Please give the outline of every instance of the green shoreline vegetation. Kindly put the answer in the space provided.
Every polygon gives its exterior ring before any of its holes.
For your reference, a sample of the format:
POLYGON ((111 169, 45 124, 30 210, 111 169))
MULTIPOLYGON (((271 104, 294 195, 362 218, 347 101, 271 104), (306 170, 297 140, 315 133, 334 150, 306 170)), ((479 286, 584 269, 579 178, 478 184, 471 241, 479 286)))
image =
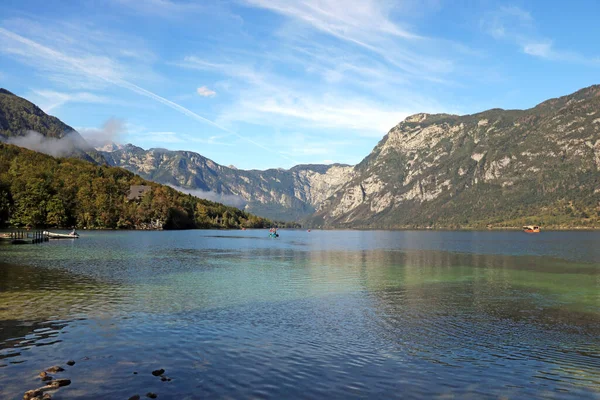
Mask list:
POLYGON ((227 206, 179 192, 170 187, 145 180, 122 168, 99 165, 73 158, 57 158, 12 145, 0 143, 0 227, 45 227, 101 229, 196 229, 216 229, 264 228, 272 226, 299 227, 299 224, 277 222, 250 214, 234 207, 227 206), (127 196, 132 185, 144 185, 152 188, 137 200, 128 200, 127 196))

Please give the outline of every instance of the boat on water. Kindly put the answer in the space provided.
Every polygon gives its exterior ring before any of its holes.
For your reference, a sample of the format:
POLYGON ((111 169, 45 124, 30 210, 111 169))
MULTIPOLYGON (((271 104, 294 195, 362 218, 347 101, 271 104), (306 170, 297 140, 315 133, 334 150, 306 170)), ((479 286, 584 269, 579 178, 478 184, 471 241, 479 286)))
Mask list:
POLYGON ((72 232, 67 234, 55 233, 47 231, 45 231, 42 233, 48 237, 48 238, 53 239, 72 239, 79 238, 79 234, 75 232, 72 232))
POLYGON ((523 231, 527 233, 540 233, 540 227, 538 226, 531 225, 529 226, 523 226, 523 231))

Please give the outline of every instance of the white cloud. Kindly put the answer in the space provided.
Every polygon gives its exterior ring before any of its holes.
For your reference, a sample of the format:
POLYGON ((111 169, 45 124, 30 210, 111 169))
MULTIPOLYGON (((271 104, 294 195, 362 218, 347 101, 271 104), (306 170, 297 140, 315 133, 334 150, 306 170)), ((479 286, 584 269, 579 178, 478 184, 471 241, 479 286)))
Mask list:
MULTIPOLYGON (((179 62, 172 64, 222 77, 215 85, 224 98, 234 98, 233 102, 222 106, 216 122, 227 127, 237 126, 241 123, 286 129, 291 126, 322 131, 322 137, 339 135, 342 130, 346 135, 380 137, 408 115, 418 112, 449 111, 415 88, 421 80, 432 82, 447 82, 456 65, 454 58, 469 52, 466 47, 441 39, 427 38, 391 17, 402 11, 404 20, 410 20, 409 8, 417 9, 414 3, 371 0, 352 3, 351 7, 344 0, 307 0, 292 2, 285 0, 239 0, 247 6, 268 10, 282 17, 283 25, 276 25, 274 36, 261 37, 260 46, 240 49, 231 44, 220 47, 218 59, 190 54, 179 62)), ((306 149, 311 152, 320 151, 313 148, 306 149)))
POLYGON ((544 36, 539 33, 533 16, 527 11, 515 6, 509 7, 502 7, 495 11, 489 13, 481 20, 480 24, 483 30, 497 40, 502 40, 514 43, 525 54, 547 60, 573 63, 578 64, 594 66, 600 66, 600 56, 591 57, 572 51, 564 50, 555 48, 552 40, 544 36))
POLYGON ((238 195, 218 193, 211 191, 206 191, 194 189, 189 189, 173 185, 168 185, 176 190, 203 199, 243 209, 247 203, 245 199, 238 195))
POLYGON ((41 109, 48 113, 57 108, 69 102, 71 102, 105 104, 113 104, 117 102, 107 97, 88 92, 75 92, 69 93, 50 90, 33 90, 32 94, 29 98, 33 99, 34 103, 39 104, 41 109))
POLYGON ((179 137, 177 133, 169 131, 162 132, 146 132, 138 136, 143 137, 145 141, 155 142, 162 143, 185 143, 186 141, 179 137))
POLYGON ((304 121, 304 126, 349 129, 361 132, 365 135, 380 136, 406 117, 411 113, 404 111, 393 110, 388 107, 359 101, 350 101, 342 96, 305 96, 299 99, 292 94, 283 92, 278 95, 251 96, 241 102, 238 109, 230 112, 222 118, 230 120, 244 120, 248 122, 259 122, 265 124, 273 118, 280 117, 280 125, 287 125, 291 119, 304 121))
POLYGON ((89 149, 89 145, 82 138, 77 132, 67 132, 63 137, 59 138, 47 137, 35 131, 29 131, 23 136, 17 136, 9 137, 7 141, 8 143, 53 156, 58 157, 68 156, 78 149, 89 149))
POLYGON ((201 143, 209 145, 228 146, 236 146, 240 144, 231 138, 232 134, 218 135, 214 135, 207 138, 199 137, 193 135, 185 134, 180 135, 187 143, 201 143), (222 139, 228 138, 226 137, 231 137, 227 141, 222 139))
POLYGON ((86 141, 94 148, 102 147, 112 143, 121 143, 123 135, 127 133, 127 126, 123 120, 114 118, 110 118, 103 124, 101 128, 94 128, 80 127, 76 129, 86 141))
MULTIPOLYGON (((262 8, 285 16, 291 20, 309 27, 317 32, 340 40, 347 44, 367 51, 413 77, 428 80, 436 80, 454 70, 453 52, 463 51, 450 41, 444 40, 445 47, 439 46, 440 40, 425 37, 409 29, 389 16, 394 12, 402 8, 403 2, 394 2, 375 0, 365 0, 349 4, 347 0, 309 0, 292 2, 285 0, 242 0, 249 6, 262 8)), ((285 36, 295 35, 300 37, 304 33, 298 33, 298 25, 293 25, 293 29, 283 29, 285 36)))
MULTIPOLYGON (((222 126, 176 103, 139 86, 129 81, 129 73, 115 60, 106 56, 79 52, 73 55, 58 50, 18 34, 10 30, 0 27, 0 53, 4 53, 14 57, 26 64, 46 72, 70 76, 74 79, 86 79, 96 84, 113 85, 123 88, 161 103, 195 120, 231 134, 266 151, 279 154, 268 147, 249 138, 222 126)), ((291 160, 289 157, 283 157, 291 160)))
POLYGON ((169 18, 176 17, 188 14, 192 12, 198 12, 204 10, 206 7, 200 4, 192 2, 185 2, 166 0, 114 0, 112 1, 118 5, 128 7, 137 12, 159 16, 163 18, 169 18))
POLYGON ((246 0, 245 2, 249 5, 268 9, 302 21, 309 24, 322 31, 362 45, 369 46, 362 43, 361 37, 378 33, 383 33, 406 39, 418 39, 419 36, 391 21, 388 16, 391 9, 391 3, 371 0, 365 0, 354 3, 350 6, 346 0, 312 0, 293 2, 282 0, 246 0))
POLYGON ((66 88, 79 91, 94 91, 108 87, 107 80, 132 79, 139 81, 155 81, 159 79, 158 75, 152 70, 151 66, 156 57, 147 49, 144 41, 125 35, 101 31, 83 23, 44 21, 39 22, 20 18, 3 21, 0 30, 0 53, 4 53, 30 66, 43 73, 45 77, 66 88), (77 40, 73 38, 83 38, 86 40, 77 40))
MULTIPOLYGON (((236 88, 237 101, 224 109, 218 119, 220 124, 229 125, 233 122, 242 122, 268 126, 284 127, 292 125, 307 128, 328 128, 350 130, 355 134, 379 137, 407 116, 416 112, 437 110, 441 108, 438 104, 418 94, 398 88, 389 104, 376 98, 386 98, 382 93, 373 93, 362 91, 358 94, 350 94, 336 86, 323 93, 319 93, 320 84, 306 85, 283 75, 267 71, 259 72, 242 61, 229 64, 212 62, 189 56, 177 65, 188 68, 217 72, 237 81, 236 88)), ((357 79, 367 82, 370 78, 374 81, 385 80, 387 73, 375 69, 370 70, 366 67, 356 67, 352 73, 367 75, 357 79)))
POLYGON ((214 97, 216 94, 217 93, 213 90, 212 90, 205 86, 204 86, 197 88, 197 94, 203 97, 214 97))
POLYGON ((527 43, 523 45, 523 52, 527 54, 544 58, 549 58, 553 55, 552 42, 539 42, 537 43, 527 43))

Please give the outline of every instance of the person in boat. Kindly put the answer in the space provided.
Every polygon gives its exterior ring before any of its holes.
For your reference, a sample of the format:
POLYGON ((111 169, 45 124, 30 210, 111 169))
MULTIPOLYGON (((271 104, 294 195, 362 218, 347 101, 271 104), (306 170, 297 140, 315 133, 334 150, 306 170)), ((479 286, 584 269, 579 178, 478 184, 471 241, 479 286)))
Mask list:
POLYGON ((79 234, 77 233, 75 228, 74 227, 70 233, 70 235, 73 235, 74 236, 79 234))

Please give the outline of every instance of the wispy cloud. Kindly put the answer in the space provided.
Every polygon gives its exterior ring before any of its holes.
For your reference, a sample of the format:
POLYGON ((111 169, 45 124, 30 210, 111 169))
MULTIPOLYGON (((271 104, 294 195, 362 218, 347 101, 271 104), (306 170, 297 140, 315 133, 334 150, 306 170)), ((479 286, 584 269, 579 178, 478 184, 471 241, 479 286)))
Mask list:
POLYGON ((197 88, 197 94, 203 97, 214 97, 216 94, 217 93, 213 90, 212 90, 205 86, 204 86, 197 88))
POLYGON ((273 141, 278 147, 286 149, 284 152, 304 156, 325 156, 332 157, 337 156, 339 157, 345 148, 354 142, 351 140, 324 138, 317 135, 311 135, 298 132, 293 133, 279 134, 274 135, 273 141))
POLYGON ((552 39, 544 36, 538 30, 535 19, 528 11, 515 6, 505 6, 487 14, 479 23, 484 31, 496 39, 514 43, 525 54, 547 60, 573 63, 594 66, 600 66, 600 56, 587 56, 573 51, 556 48, 552 39))
MULTIPOLYGON (((350 129, 356 134, 379 137, 393 126, 410 114, 425 110, 432 111, 439 108, 438 104, 406 89, 400 89, 395 93, 402 93, 406 96, 397 96, 391 105, 376 99, 382 95, 372 96, 367 92, 358 95, 333 87, 323 93, 318 92, 319 83, 308 86, 266 69, 260 72, 241 61, 229 64, 206 61, 190 55, 177 65, 183 67, 205 71, 217 72, 230 79, 236 80, 236 91, 237 101, 224 109, 218 119, 220 123, 227 125, 237 122, 283 127, 292 125, 315 129, 321 128, 350 129)), ((370 71, 373 75, 378 72, 370 71)))
MULTIPOLYGON (((318 32, 338 39, 346 43, 363 49, 417 79, 434 80, 442 80, 443 76, 453 71, 455 67, 451 51, 444 51, 437 43, 436 39, 426 37, 415 32, 390 17, 393 11, 401 7, 403 2, 395 3, 387 1, 367 0, 352 3, 351 7, 346 0, 309 0, 294 2, 283 0, 242 0, 246 5, 266 9, 285 16, 291 20, 312 28, 318 32)), ((288 28, 283 31, 286 35, 297 34, 297 24, 293 29, 288 28)))
POLYGON ((184 140, 178 136, 176 132, 167 131, 163 132, 148 132, 144 134, 145 139, 148 141, 163 143, 184 143, 184 140))
POLYGON ((243 6, 270 11, 270 18, 277 21, 270 35, 260 38, 259 45, 240 48, 228 42, 220 47, 218 56, 206 53, 190 54, 174 64, 184 68, 198 70, 200 76, 218 76, 215 86, 223 97, 234 101, 222 106, 217 122, 228 127, 248 124, 285 129, 291 126, 312 130, 321 130, 323 138, 345 131, 345 135, 379 137, 408 115, 418 112, 449 111, 416 88, 424 81, 429 84, 450 82, 458 59, 467 52, 466 46, 443 39, 430 38, 417 32, 401 20, 410 20, 408 1, 392 3, 388 1, 368 0, 351 3, 340 0, 307 0, 291 2, 284 0, 238 0, 243 6))
POLYGON ((199 143, 211 145, 226 146, 230 147, 240 145, 235 141, 230 139, 232 135, 228 134, 220 135, 214 135, 207 138, 199 137, 192 135, 184 133, 180 135, 187 143, 199 143), (230 138, 229 140, 225 140, 226 138, 230 138))
POLYGON ((71 102, 105 104, 114 104, 119 102, 106 96, 103 96, 88 92, 75 92, 69 93, 50 90, 36 90, 34 89, 29 97, 36 103, 38 103, 42 109, 47 113, 49 113, 53 110, 69 102, 71 102))
POLYGON ((45 77, 65 88, 80 91, 95 91, 106 88, 108 83, 104 78, 117 79, 132 79, 145 82, 156 81, 160 78, 151 68, 152 63, 156 60, 156 56, 148 49, 142 40, 128 35, 110 33, 82 23, 46 21, 47 20, 35 21, 19 18, 2 21, 0 47, 0 51, 28 65, 32 66, 45 77), (84 68, 88 73, 81 73, 84 68))
POLYGON ((247 203, 245 199, 237 195, 218 193, 211 191, 195 190, 181 187, 173 185, 168 185, 176 190, 203 199, 243 209, 247 203))
POLYGON ((86 78, 92 81, 113 85, 123 88, 156 101, 202 123, 210 125, 218 129, 229 133, 266 151, 274 153, 280 156, 293 161, 290 157, 282 155, 268 147, 208 119, 188 109, 151 91, 141 87, 131 82, 120 68, 115 60, 108 57, 91 54, 85 54, 71 55, 57 50, 4 28, 0 27, 0 52, 19 58, 23 62, 31 66, 56 73, 66 73, 79 78, 86 78))
POLYGON ((170 18, 179 17, 194 12, 198 12, 206 9, 206 6, 192 1, 188 2, 165 0, 112 0, 112 2, 119 6, 125 6, 135 11, 135 12, 158 16, 162 18, 170 18))
POLYGON ((421 37, 391 21, 388 16, 393 3, 370 0, 364 0, 359 3, 355 3, 350 7, 346 0, 321 0, 317 1, 311 0, 292 2, 284 0, 244 0, 249 5, 269 9, 312 25, 320 30, 361 45, 370 46, 360 38, 378 34, 387 34, 406 39, 417 39, 421 37))

